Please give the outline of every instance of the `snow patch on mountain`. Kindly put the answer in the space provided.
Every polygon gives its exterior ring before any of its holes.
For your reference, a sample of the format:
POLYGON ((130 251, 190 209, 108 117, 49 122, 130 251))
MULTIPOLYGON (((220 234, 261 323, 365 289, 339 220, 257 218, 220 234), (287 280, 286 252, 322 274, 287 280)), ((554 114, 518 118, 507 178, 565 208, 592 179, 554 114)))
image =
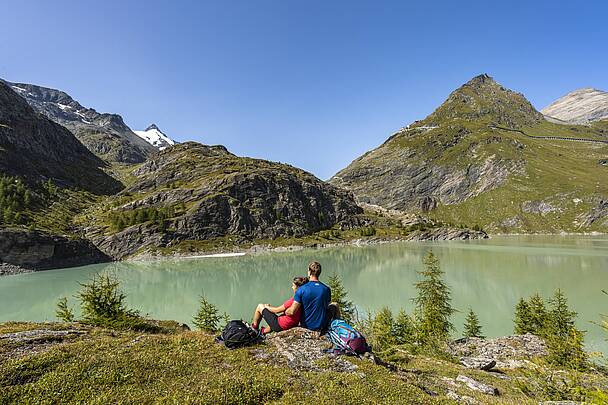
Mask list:
POLYGON ((163 133, 155 124, 149 125, 149 127, 142 131, 133 131, 135 134, 160 150, 163 150, 170 146, 176 145, 176 142, 163 133))

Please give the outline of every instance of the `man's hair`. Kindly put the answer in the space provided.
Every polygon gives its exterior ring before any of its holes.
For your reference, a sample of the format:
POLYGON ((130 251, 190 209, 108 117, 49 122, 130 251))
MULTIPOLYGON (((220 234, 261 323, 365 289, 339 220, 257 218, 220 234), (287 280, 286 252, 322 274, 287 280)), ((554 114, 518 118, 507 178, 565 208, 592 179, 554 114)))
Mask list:
POLYGON ((317 277, 321 274, 321 264, 318 262, 314 261, 309 264, 308 271, 310 276, 317 277))

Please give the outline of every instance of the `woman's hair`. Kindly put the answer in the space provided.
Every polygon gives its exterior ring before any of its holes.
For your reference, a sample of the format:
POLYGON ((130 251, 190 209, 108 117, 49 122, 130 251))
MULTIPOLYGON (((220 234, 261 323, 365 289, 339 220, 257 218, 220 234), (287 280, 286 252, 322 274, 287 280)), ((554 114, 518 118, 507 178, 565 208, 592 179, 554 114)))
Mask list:
POLYGON ((293 278, 293 283, 297 286, 295 287, 299 287, 305 284, 309 281, 308 277, 307 277, 298 276, 293 278))

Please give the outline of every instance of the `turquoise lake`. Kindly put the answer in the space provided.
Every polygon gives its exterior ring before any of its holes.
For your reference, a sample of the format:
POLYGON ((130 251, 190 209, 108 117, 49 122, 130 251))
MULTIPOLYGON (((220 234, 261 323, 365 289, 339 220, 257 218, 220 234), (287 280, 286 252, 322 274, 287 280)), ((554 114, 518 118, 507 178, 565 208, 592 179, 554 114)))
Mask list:
POLYGON ((36 321, 54 320, 55 305, 60 296, 69 296, 72 306, 77 306, 73 295, 79 290, 79 282, 85 282, 96 272, 107 271, 115 273, 121 281, 131 306, 155 319, 173 319, 190 324, 198 305, 198 297, 204 292, 208 299, 233 317, 249 320, 256 303, 279 304, 290 296, 290 281, 293 276, 305 274, 308 263, 312 260, 320 261, 323 268, 322 281, 335 272, 341 275, 350 297, 362 314, 388 305, 396 311, 403 307, 409 312, 416 292, 413 285, 418 279, 417 271, 422 268, 422 258, 430 248, 439 257, 446 280, 452 291, 454 307, 461 311, 453 317, 457 337, 469 307, 478 313, 485 334, 490 337, 512 334, 514 307, 520 297, 526 297, 537 292, 547 299, 557 287, 565 291, 571 307, 579 314, 577 325, 586 332, 587 349, 608 354, 607 334, 595 323, 601 320, 600 314, 608 314, 608 297, 601 290, 608 290, 608 236, 597 236, 497 236, 484 241, 405 242, 358 247, 354 246, 275 253, 266 253, 224 258, 173 259, 146 262, 123 262, 0 277, 0 322, 9 320, 36 321))

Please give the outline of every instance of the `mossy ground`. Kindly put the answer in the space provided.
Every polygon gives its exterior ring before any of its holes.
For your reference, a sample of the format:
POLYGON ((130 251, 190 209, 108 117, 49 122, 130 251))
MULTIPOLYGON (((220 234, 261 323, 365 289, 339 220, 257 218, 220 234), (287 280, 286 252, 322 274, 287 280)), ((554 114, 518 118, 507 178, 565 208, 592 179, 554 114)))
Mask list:
MULTIPOLYGON (((105 403, 131 402, 136 403, 165 402, 194 403, 240 403, 244 404, 273 403, 353 403, 396 403, 406 399, 407 403, 417 404, 440 403, 409 382, 395 376, 383 368, 358 361, 362 370, 361 375, 332 372, 313 372, 301 373, 254 357, 253 348, 229 350, 213 342, 213 337, 197 332, 157 335, 145 335, 134 333, 92 329, 87 336, 72 342, 56 346, 44 353, 0 362, 0 403, 65 403, 72 402, 105 403)), ((16 331, 16 324, 7 327, 1 326, 0 330, 16 331)))
MULTIPOLYGON (((524 394, 526 373, 519 371, 507 371, 504 375, 466 369, 451 361, 398 352, 388 359, 402 371, 394 372, 366 360, 349 358, 358 367, 354 374, 327 370, 308 372, 294 370, 265 356, 259 356, 260 351, 270 353, 274 350, 265 343, 253 347, 229 350, 215 343, 212 336, 193 331, 152 334, 84 327, 77 324, 0 323, 0 333, 39 329, 84 329, 87 333, 77 338, 54 346, 43 352, 16 358, 4 358, 0 349, 0 403, 138 403, 165 402, 214 404, 219 403, 257 404, 262 403, 359 403, 414 404, 455 403, 446 396, 448 390, 474 398, 481 403, 498 404, 533 404, 546 397, 524 394), (472 391, 460 384, 450 384, 447 379, 452 379, 461 374, 497 387, 501 394, 495 397, 472 391), (437 392, 433 397, 423 390, 437 392)), ((590 398, 599 391, 591 387, 608 384, 607 376, 597 372, 581 374, 591 385, 586 391, 590 398)), ((0 339, 0 348, 8 349, 8 342, 0 339)), ((316 365, 323 370, 325 361, 319 360, 316 365)))

